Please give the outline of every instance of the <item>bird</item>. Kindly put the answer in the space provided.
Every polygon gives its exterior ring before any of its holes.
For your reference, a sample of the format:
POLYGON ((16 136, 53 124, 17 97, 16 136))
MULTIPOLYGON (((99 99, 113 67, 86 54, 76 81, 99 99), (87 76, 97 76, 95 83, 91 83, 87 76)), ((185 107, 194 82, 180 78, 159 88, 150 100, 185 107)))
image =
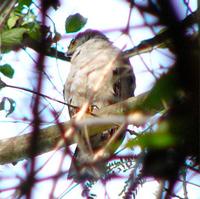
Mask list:
MULTIPOLYGON (((98 30, 88 29, 83 32, 78 33, 70 43, 66 55, 69 59, 71 64, 69 73, 64 86, 64 98, 67 103, 72 105, 68 107, 70 117, 73 118, 84 104, 88 102, 88 109, 92 114, 93 111, 102 109, 102 108, 121 101, 133 96, 136 85, 136 81, 133 69, 128 59, 123 57, 123 53, 119 48, 115 47, 108 37, 98 30)), ((98 180, 106 173, 106 161, 102 160, 91 163, 90 161, 92 156, 88 151, 92 151, 93 154, 103 147, 117 130, 116 128, 113 128, 100 133, 98 132, 91 137, 89 137, 89 142, 83 138, 84 147, 77 146, 74 153, 67 177, 77 182, 81 182, 87 180, 98 180)), ((119 139, 123 140, 125 132, 119 139)), ((120 143, 115 147, 115 151, 119 147, 120 143)), ((113 155, 110 153, 109 157, 113 155)))

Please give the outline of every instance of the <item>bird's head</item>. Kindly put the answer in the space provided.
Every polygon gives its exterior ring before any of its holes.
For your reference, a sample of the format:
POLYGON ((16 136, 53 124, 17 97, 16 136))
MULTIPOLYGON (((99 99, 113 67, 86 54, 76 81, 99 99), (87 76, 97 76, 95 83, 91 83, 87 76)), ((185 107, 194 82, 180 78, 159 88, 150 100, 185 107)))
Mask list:
POLYGON ((85 31, 80 33, 73 39, 71 41, 69 45, 68 50, 66 54, 67 57, 71 57, 78 47, 85 43, 86 42, 91 39, 96 39, 94 38, 101 39, 109 41, 107 37, 103 34, 100 32, 96 30, 93 30, 89 29, 85 31))

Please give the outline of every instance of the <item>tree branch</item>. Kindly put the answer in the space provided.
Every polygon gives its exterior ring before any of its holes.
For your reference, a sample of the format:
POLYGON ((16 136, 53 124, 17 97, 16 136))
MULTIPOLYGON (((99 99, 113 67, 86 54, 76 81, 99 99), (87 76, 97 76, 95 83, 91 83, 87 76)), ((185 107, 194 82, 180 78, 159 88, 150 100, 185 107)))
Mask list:
MULTIPOLYGON (((131 49, 127 50, 123 52, 125 58, 129 58, 139 54, 150 52, 154 49, 159 47, 164 44, 167 46, 166 42, 169 38, 170 40, 169 28, 168 28, 161 33, 157 35, 152 38, 142 41, 139 45, 131 49)), ((200 11, 198 8, 198 10, 189 15, 182 21, 177 24, 177 26, 184 28, 191 26, 191 25, 200 21, 200 11)))
MULTIPOLYGON (((132 97, 124 101, 104 108, 96 112, 95 115, 96 117, 87 115, 83 121, 79 124, 74 124, 74 120, 72 120, 54 125, 40 130, 38 133, 37 155, 65 146, 68 146, 75 143, 75 136, 65 136, 66 140, 65 138, 63 142, 63 132, 66 132, 70 127, 74 126, 77 131, 81 128, 87 123, 88 131, 90 136, 97 134, 97 132, 101 132, 105 130, 109 129, 116 125, 116 121, 104 122, 106 123, 100 122, 100 123, 90 122, 92 118, 98 118, 100 117, 105 118, 112 115, 119 116, 126 115, 135 110, 137 110, 138 105, 142 103, 147 97, 148 93, 144 93, 136 97, 132 97)), ((18 161, 29 157, 30 143, 32 133, 27 134, 23 135, 1 140, 0 141, 0 164, 4 164, 18 161)), ((161 110, 161 106, 158 106, 157 109, 149 107, 148 114, 150 111, 152 115, 161 110)), ((138 121, 133 119, 131 122, 132 123, 138 124, 138 121)))
POLYGON ((43 52, 41 52, 41 49, 39 47, 39 42, 34 40, 29 37, 26 37, 23 42, 23 46, 29 47, 30 48, 34 50, 39 53, 43 53, 47 56, 48 56, 59 59, 65 61, 70 61, 70 58, 65 55, 65 53, 60 51, 56 50, 56 48, 50 47, 45 49, 45 53, 44 51, 44 50, 43 48, 43 52))
MULTIPOLYGON (((16 49, 17 47, 21 48, 28 47, 34 50, 39 53, 44 53, 44 55, 66 61, 70 61, 68 56, 66 57, 64 52, 59 51, 55 48, 54 47, 50 47, 51 45, 51 41, 47 41, 47 46, 50 46, 44 50, 39 47, 39 41, 32 39, 23 32, 19 32, 18 34, 22 34, 21 37, 23 34, 23 38, 22 42, 10 44, 10 42, 8 47, 6 42, 6 38, 3 38, 3 31, 2 34, 2 39, 1 37, 2 43, 1 45, 3 50, 8 48, 9 50, 16 49)), ((167 42, 170 38, 169 37, 169 29, 167 29, 150 39, 145 40, 143 41, 137 46, 131 49, 127 50, 123 52, 124 56, 124 57, 129 58, 134 56, 140 54, 152 51, 155 47, 159 47, 164 44, 167 49, 167 42)), ((198 10, 187 16, 184 20, 178 23, 177 26, 181 26, 185 28, 191 26, 191 25, 200 21, 200 11, 198 10)), ((17 30, 11 29, 13 32, 17 30)))
MULTIPOLYGON (((131 49, 127 50, 123 52, 125 58, 129 58, 135 56, 139 54, 150 52, 157 47, 158 47, 164 44, 169 38, 169 30, 168 28, 161 33, 157 35, 152 38, 142 41, 139 45, 131 49)), ((187 16, 184 20, 177 24, 177 25, 185 28, 191 26, 191 25, 200 21, 200 10, 198 10, 187 16)), ((68 59, 70 58, 65 56, 65 53, 58 51, 54 48, 52 47, 48 49, 47 49, 45 53, 45 55, 56 58, 62 60, 67 61, 71 61, 68 59)), ((28 47, 38 52, 42 51, 39 49, 36 41, 28 39, 25 43, 27 47, 28 47)))

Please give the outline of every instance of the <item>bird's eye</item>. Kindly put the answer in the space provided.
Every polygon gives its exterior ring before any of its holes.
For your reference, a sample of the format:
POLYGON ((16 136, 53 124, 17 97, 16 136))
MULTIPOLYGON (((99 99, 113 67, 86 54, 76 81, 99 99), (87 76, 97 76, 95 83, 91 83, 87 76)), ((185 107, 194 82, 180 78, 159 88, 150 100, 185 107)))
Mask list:
POLYGON ((73 45, 75 43, 75 39, 72 39, 70 43, 73 45))

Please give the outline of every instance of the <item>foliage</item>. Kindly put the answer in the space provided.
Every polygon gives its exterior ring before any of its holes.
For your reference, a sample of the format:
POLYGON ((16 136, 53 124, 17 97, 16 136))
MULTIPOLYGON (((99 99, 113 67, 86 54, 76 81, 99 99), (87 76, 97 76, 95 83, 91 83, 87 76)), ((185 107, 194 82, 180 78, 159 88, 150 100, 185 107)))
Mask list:
POLYGON ((87 22, 87 18, 85 18, 81 15, 78 13, 76 13, 76 14, 68 16, 65 23, 65 29, 67 33, 77 32, 78 31, 82 28, 84 27, 87 22))
POLYGON ((12 11, 4 27, 1 31, 1 51, 2 53, 6 53, 12 50, 15 50, 19 48, 23 47, 24 40, 27 36, 34 40, 37 41, 41 39, 41 27, 40 23, 36 20, 36 17, 33 11, 27 8, 23 8, 26 7, 21 3, 12 11))
POLYGON ((14 70, 11 65, 7 64, 3 64, 5 65, 0 65, 0 72, 6 76, 10 78, 12 78, 14 74, 14 70))
MULTIPOLYGON (((12 113, 15 109, 16 105, 16 102, 12 99, 8 97, 3 97, 0 103, 0 111, 4 110, 7 114, 6 113, 6 117, 12 113), (7 108, 7 101, 9 105, 9 108, 7 108)), ((14 74, 14 69, 10 66, 12 65, 7 64, 3 64, 5 65, 0 66, 0 72, 4 75, 10 78, 12 78, 14 74)), ((0 77, 0 90, 5 87, 7 86, 1 79, 0 77)))
POLYGON ((7 112, 6 117, 12 113, 15 109, 16 104, 14 100, 10 98, 6 97, 4 97, 0 103, 0 111, 3 110, 7 112), (9 104, 9 108, 7 108, 6 102, 10 103, 9 104))
MULTIPOLYGON (((124 187, 120 195, 125 194, 125 197, 136 197, 138 186, 143 184, 146 177, 151 176, 160 179, 165 179, 168 183, 168 196, 173 193, 173 189, 175 184, 183 174, 182 169, 189 158, 193 164, 187 167, 198 172, 199 164, 199 134, 198 130, 199 104, 198 88, 199 78, 198 74, 199 70, 198 61, 199 51, 198 38, 194 35, 186 35, 187 29, 182 27, 177 21, 171 10, 171 13, 163 13, 170 10, 164 7, 168 4, 163 1, 157 7, 151 0, 147 7, 139 5, 135 7, 143 13, 149 13, 158 17, 158 24, 165 27, 157 34, 165 39, 158 45, 160 39, 153 39, 159 48, 169 48, 175 57, 175 62, 167 72, 157 77, 154 85, 146 99, 137 105, 133 112, 139 111, 148 116, 155 112, 154 109, 160 108, 159 117, 150 130, 135 134, 125 143, 124 150, 132 149, 138 145, 142 151, 138 157, 133 155, 115 160, 112 159, 108 164, 106 175, 102 178, 105 181, 121 175, 117 175, 128 172, 131 174, 126 178, 124 187)), ((7 53, 18 50, 22 48, 30 47, 39 53, 38 65, 43 65, 42 61, 45 54, 47 54, 57 58, 58 52, 56 48, 53 48, 54 55, 52 52, 52 45, 56 43, 60 39, 61 35, 55 31, 53 33, 50 28, 38 20, 37 15, 32 8, 33 2, 30 0, 18 0, 17 5, 13 8, 0 31, 1 41, 1 53, 7 53)), ((65 24, 66 33, 72 33, 80 30, 87 24, 87 19, 78 13, 67 17, 65 24)), ((37 133, 42 119, 36 114, 37 112, 40 93, 33 92, 36 96, 33 112, 34 118, 32 122, 33 128, 33 138, 30 143, 30 146, 34 146, 34 142, 37 142, 37 133)), ((6 111, 6 116, 10 115, 15 109, 16 104, 14 100, 7 97, 3 97, 0 103, 0 111, 6 111)), ((27 179, 20 184, 24 185, 28 182, 25 190, 22 194, 28 194, 36 182, 34 169, 27 170, 27 179)), ((12 79, 15 71, 15 69, 10 64, 0 64, 0 74, 12 79)), ((30 165, 34 168, 34 149, 30 148, 30 165)), ((85 185, 89 192, 96 182, 86 182, 85 185)), ((7 84, 0 80, 0 89, 6 88, 7 84)), ((61 171, 58 175, 51 178, 56 182, 59 177, 63 175, 61 171)), ((57 121, 58 128, 63 128, 57 121)), ((41 78, 39 75, 37 81, 41 82, 41 78)), ((47 1, 47 3, 54 3, 56 1, 47 1)), ((70 154, 66 146, 66 154, 70 154)), ((41 68, 38 73, 42 72, 41 68)), ((65 143, 67 141, 63 138, 65 143)))

